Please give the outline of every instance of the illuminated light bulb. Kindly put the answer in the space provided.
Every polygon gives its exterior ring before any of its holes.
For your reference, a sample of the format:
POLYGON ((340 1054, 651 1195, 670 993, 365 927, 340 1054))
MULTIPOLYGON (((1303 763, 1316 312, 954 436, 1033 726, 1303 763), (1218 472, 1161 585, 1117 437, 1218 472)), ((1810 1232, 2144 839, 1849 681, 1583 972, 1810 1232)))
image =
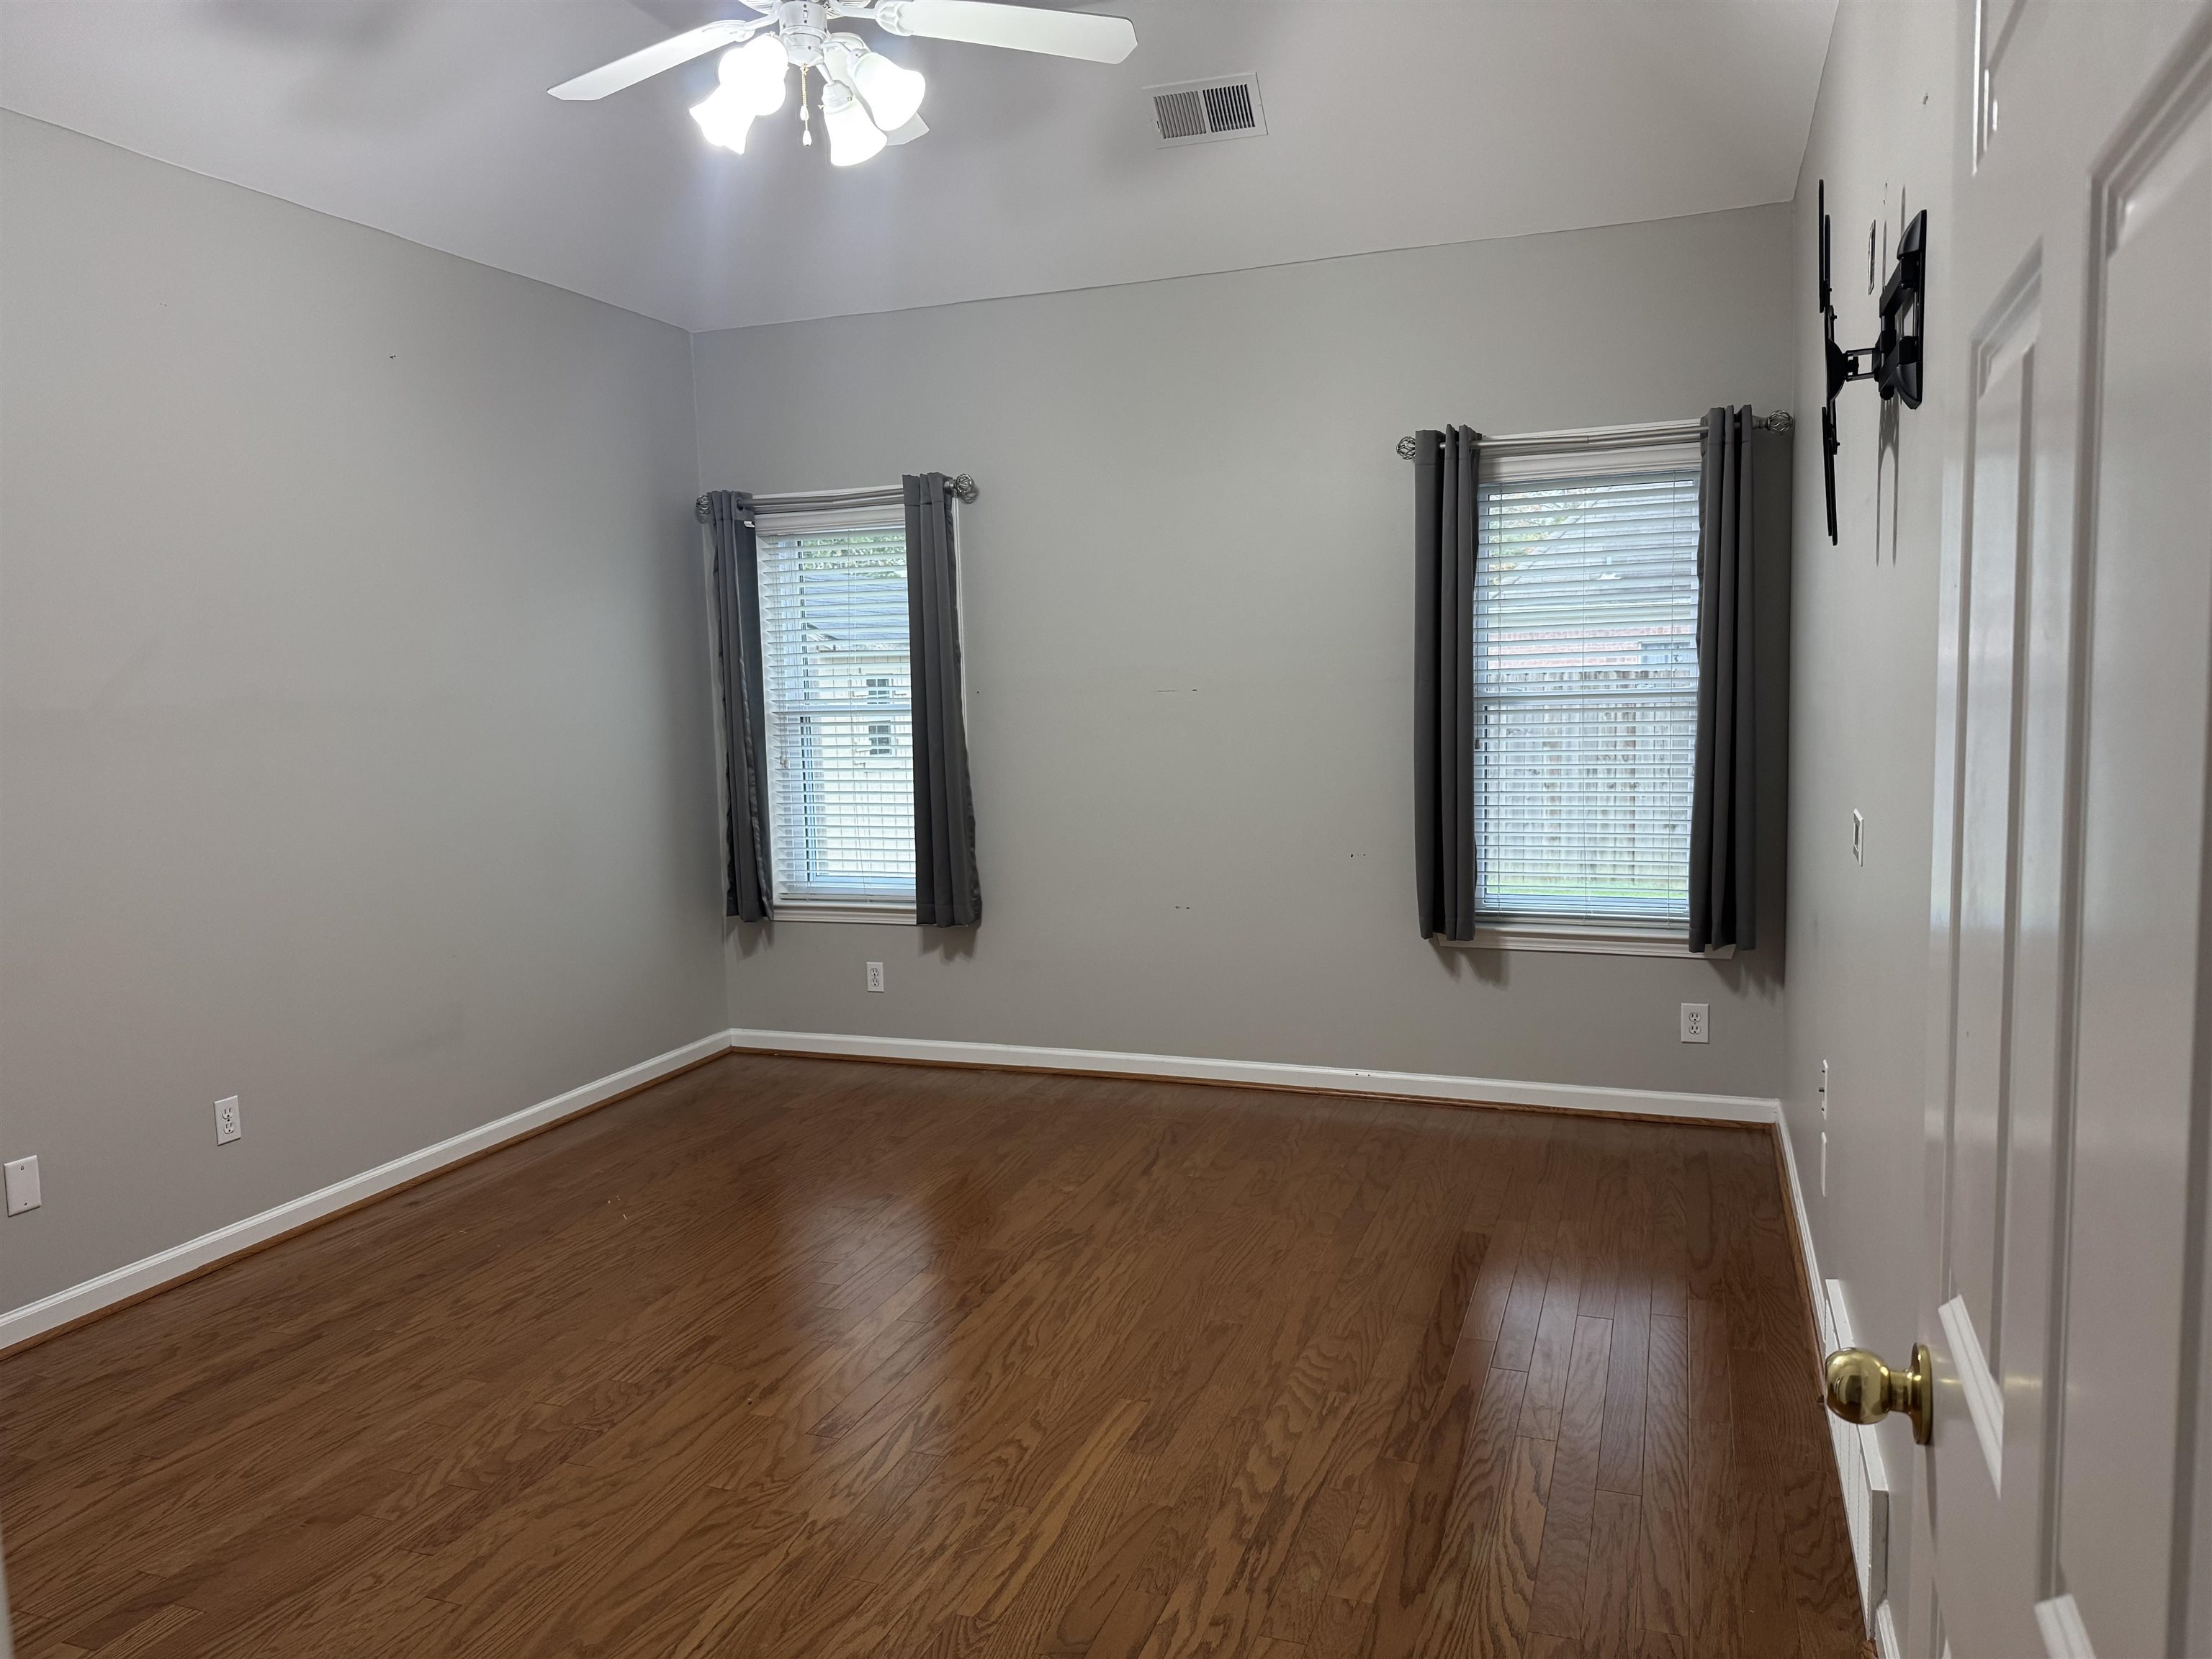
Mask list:
POLYGON ((823 100, 823 123, 828 135, 832 166, 854 167, 872 158, 884 148, 886 140, 852 89, 835 82, 826 89, 823 100))
POLYGON ((865 100, 876 125, 885 132, 896 131, 917 114, 927 85, 924 76, 872 52, 861 57, 853 73, 855 88, 865 100))
POLYGON ((717 71, 722 89, 740 100, 753 118, 764 117, 781 109, 785 98, 788 58, 779 36, 765 33, 727 51, 720 58, 717 71))
POLYGON ((690 112, 708 142, 743 155, 754 115, 750 104, 725 84, 703 101, 691 107, 690 112))

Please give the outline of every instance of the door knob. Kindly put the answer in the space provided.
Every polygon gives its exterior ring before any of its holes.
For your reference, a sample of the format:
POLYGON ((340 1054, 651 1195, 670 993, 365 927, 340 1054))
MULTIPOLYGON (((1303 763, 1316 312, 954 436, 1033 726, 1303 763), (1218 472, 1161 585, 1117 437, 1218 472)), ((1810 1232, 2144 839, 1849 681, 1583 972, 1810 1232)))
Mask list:
POLYGON ((1932 1375, 1929 1352, 1924 1344, 1915 1343, 1910 1370, 1894 1370, 1870 1351, 1854 1347, 1831 1353, 1826 1362, 1826 1401, 1830 1411, 1844 1420, 1859 1425, 1871 1424, 1895 1411, 1910 1418, 1916 1443, 1928 1444, 1932 1436, 1932 1375))

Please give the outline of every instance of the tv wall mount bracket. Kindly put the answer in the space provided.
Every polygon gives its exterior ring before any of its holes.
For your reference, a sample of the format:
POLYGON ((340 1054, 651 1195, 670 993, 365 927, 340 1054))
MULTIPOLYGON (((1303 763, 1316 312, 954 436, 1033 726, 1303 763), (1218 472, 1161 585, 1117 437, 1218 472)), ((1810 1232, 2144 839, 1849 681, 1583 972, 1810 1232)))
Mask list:
POLYGON ((1827 532, 1832 544, 1838 541, 1835 459, 1839 448, 1835 415, 1836 397, 1854 380, 1873 380, 1884 402, 1895 398, 1906 408, 1919 408, 1923 399, 1927 215, 1924 209, 1910 221, 1898 245, 1893 268, 1880 295, 1881 330, 1873 346, 1850 350, 1837 346, 1831 280, 1831 231, 1822 180, 1819 198, 1819 307, 1824 321, 1826 386, 1821 437, 1827 532))

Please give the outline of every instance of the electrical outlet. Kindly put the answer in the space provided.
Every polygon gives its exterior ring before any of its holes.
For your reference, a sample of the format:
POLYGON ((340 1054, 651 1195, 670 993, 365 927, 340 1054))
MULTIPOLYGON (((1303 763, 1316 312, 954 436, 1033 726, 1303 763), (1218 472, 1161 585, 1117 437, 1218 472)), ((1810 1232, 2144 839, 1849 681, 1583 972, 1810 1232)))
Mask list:
POLYGON ((1704 1043, 1708 1042, 1709 1005, 1703 1003, 1686 1003, 1680 1005, 1680 1040, 1685 1043, 1704 1043))
POLYGON ((12 1216, 40 1207, 42 1201, 38 1158, 33 1155, 4 1164, 4 1177, 6 1214, 12 1216))
POLYGON ((1825 1200, 1828 1191, 1828 1152, 1829 1135, 1824 1129, 1820 1135, 1820 1155, 1819 1183, 1820 1194, 1825 1200))
POLYGON ((1824 1058, 1820 1063, 1819 1102, 1821 1119, 1825 1122, 1828 1116, 1830 1100, 1830 1063, 1824 1058))
POLYGON ((216 1103, 214 1109, 217 1144, 222 1145, 234 1141, 242 1137, 242 1121, 239 1098, 234 1096, 216 1103))
POLYGON ((1863 814, 1855 809, 1852 813, 1852 820, 1850 839, 1850 852, 1856 864, 1863 866, 1863 834, 1864 822, 1863 814))
POLYGON ((867 992, 878 994, 885 991, 884 965, 879 962, 868 962, 866 965, 866 984, 867 992))

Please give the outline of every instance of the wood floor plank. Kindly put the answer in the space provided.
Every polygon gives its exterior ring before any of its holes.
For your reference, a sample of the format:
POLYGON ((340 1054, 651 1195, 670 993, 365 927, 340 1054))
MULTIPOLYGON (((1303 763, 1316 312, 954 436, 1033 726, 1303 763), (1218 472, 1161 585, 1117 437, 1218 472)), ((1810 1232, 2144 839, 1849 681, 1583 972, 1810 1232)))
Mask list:
POLYGON ((1479 1570, 1512 1472, 1516 1427, 1523 1407, 1527 1373, 1492 1369, 1476 1385, 1454 1390, 1448 1407, 1436 1422, 1407 1498, 1407 1516, 1377 1593, 1373 1649, 1376 1656, 1418 1654, 1431 1627, 1454 1620, 1468 1594, 1470 1573, 1479 1570))
POLYGON ((1419 1651, 1458 1659, 1519 1651, 1528 1636, 1528 1620, 1538 1570, 1557 1448, 1553 1442, 1516 1437, 1496 1519, 1474 1552, 1474 1565, 1452 1607, 1441 1597, 1431 1598, 1419 1651))
POLYGON ((1779 1182, 1763 1132, 1099 1079, 732 1055, 0 1363, 0 1492, 20 1651, 62 1658, 615 1653, 1087 1659, 1497 1654, 1527 1659, 1856 1654, 1860 1622, 1779 1182))
POLYGON ((1635 1583, 1642 1522, 1642 1506, 1638 1496, 1600 1489, 1595 1496, 1580 1633, 1582 1648, 1593 1659, 1631 1659, 1641 1644, 1635 1583))
POLYGON ((1638 1536, 1636 1580, 1638 1625, 1647 1629, 1677 1634, 1687 1631, 1688 1565, 1686 1547, 1692 1519, 1692 1436, 1697 1431, 1689 1396, 1692 1383, 1684 1319, 1656 1316, 1650 1322, 1643 1460, 1639 1480, 1643 1522, 1638 1536))
POLYGON ((1577 1322, 1571 1370, 1561 1413, 1541 1544, 1541 1567, 1534 1589, 1528 1628, 1557 1635, 1580 1637, 1595 1503, 1612 1322, 1584 1318, 1577 1322))

